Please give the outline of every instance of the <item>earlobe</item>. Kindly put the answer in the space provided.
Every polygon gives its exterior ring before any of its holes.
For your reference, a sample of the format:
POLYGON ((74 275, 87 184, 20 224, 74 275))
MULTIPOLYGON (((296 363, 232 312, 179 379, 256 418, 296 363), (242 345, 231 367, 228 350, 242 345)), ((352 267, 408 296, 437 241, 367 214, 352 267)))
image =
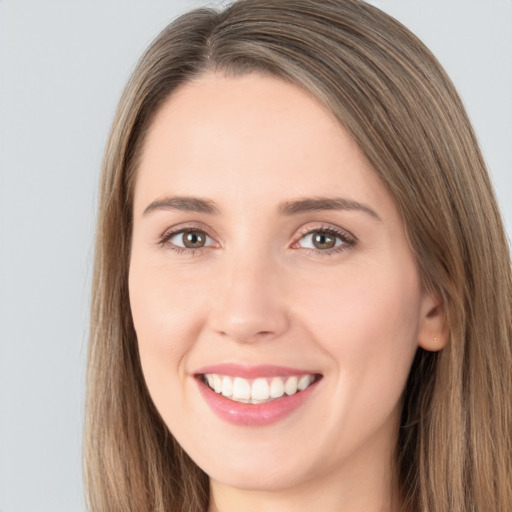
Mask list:
POLYGON ((428 294, 425 297, 422 307, 420 321, 420 325, 418 333, 418 345, 428 351, 439 351, 446 345, 448 338, 448 332, 445 306, 443 300, 438 296, 428 294))

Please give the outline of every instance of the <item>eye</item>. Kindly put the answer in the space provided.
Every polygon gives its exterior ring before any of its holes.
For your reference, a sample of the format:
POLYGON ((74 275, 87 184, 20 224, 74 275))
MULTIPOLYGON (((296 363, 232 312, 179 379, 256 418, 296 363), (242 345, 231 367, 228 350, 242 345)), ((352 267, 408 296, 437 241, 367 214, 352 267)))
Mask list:
POLYGON ((300 238, 294 245, 297 247, 327 253, 337 252, 348 248, 355 244, 355 239, 346 232, 329 227, 330 228, 318 228, 310 230, 300 237, 300 238))
POLYGON ((185 228, 178 231, 171 232, 164 235, 162 239, 162 244, 168 245, 173 249, 179 251, 196 250, 213 245, 213 240, 202 230, 195 228, 185 228))
POLYGON ((342 241, 335 235, 328 232, 322 231, 316 231, 309 234, 302 238, 304 247, 320 249, 320 250, 331 249, 337 246, 341 245, 342 241))

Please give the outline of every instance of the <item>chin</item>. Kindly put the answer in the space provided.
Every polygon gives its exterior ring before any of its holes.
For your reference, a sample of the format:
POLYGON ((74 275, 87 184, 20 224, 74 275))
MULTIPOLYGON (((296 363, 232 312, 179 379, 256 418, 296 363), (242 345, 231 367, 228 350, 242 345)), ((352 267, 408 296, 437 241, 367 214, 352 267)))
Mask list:
POLYGON ((274 460, 274 463, 262 468, 251 467, 247 464, 236 464, 234 466, 226 466, 222 468, 212 468, 211 472, 206 471, 211 480, 218 482, 223 485, 241 490, 250 491, 260 491, 270 492, 281 491, 301 485, 310 478, 307 474, 296 472, 297 468, 278 466, 274 460))
POLYGON ((318 474, 318 468, 325 466, 317 461, 311 460, 307 461, 296 455, 301 455, 300 445, 295 444, 287 447, 282 443, 279 449, 261 446, 265 443, 255 443, 249 448, 247 444, 238 451, 235 446, 218 450, 214 447, 214 452, 203 450, 190 454, 192 458, 212 480, 226 486, 248 491, 278 491, 302 485, 318 474), (211 454, 205 457, 207 453, 211 454))

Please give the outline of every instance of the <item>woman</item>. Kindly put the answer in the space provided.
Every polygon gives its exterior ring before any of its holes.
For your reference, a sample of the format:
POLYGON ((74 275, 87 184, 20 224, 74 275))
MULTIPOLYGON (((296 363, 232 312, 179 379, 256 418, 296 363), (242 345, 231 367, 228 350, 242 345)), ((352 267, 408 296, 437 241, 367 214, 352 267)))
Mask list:
POLYGON ((511 373, 512 287, 508 246, 482 157, 460 100, 438 62, 414 36, 392 18, 357 0, 288 1, 240 0, 219 13, 205 8, 182 16, 163 31, 141 59, 123 95, 107 147, 101 186, 89 364, 85 461, 91 511, 163 511, 300 510, 473 511, 506 510, 511 507, 511 373))

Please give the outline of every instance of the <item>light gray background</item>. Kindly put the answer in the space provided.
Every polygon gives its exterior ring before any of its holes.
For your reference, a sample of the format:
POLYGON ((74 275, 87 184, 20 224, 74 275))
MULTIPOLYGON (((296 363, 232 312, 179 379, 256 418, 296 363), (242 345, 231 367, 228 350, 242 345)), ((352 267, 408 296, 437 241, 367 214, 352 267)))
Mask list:
MULTIPOLYGON (((81 476, 81 431, 83 420, 85 362, 96 185, 105 140, 120 92, 140 53, 174 15, 206 2, 160 0, 78 1, 0 0, 0 512, 71 512, 84 510, 81 476)), ((510 235, 512 228, 512 0, 372 0, 374 4, 398 18, 424 40, 448 70, 465 102, 487 159, 510 235)))

